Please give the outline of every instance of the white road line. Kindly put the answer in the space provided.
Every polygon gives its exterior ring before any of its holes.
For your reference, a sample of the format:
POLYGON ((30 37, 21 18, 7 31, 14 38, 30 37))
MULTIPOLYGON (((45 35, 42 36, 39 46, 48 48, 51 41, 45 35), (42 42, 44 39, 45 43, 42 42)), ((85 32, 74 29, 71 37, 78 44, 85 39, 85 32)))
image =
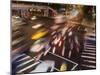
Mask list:
POLYGON ((57 32, 55 31, 50 34, 53 35, 57 32))
POLYGON ((70 59, 72 52, 72 51, 70 49, 68 56, 70 59))
POLYGON ((40 63, 41 62, 35 62, 35 63, 29 66, 24 68, 24 69, 19 70, 17 73, 20 73, 36 65, 40 63))
POLYGON ((91 45, 86 45, 86 47, 90 47, 95 48, 97 46, 91 45))
POLYGON ((44 52, 44 56, 50 51, 51 47, 50 47, 44 52))
POLYGON ((95 63, 96 63, 96 61, 88 60, 83 60, 84 62, 95 63))
POLYGON ((31 58, 30 56, 27 56, 17 61, 18 62, 23 61, 23 60, 31 58))
POLYGON ((49 53, 58 57, 65 60, 70 62, 76 65, 78 64, 70 60, 60 56, 56 54, 54 54, 50 52, 49 53))
POLYGON ((89 46, 96 47, 96 45, 90 45, 92 44, 88 45, 86 42, 86 46, 89 46))
POLYGON ((97 39, 95 38, 86 38, 86 39, 95 41, 97 39))
POLYGON ((25 55, 27 54, 21 54, 14 57, 16 58, 12 59, 15 60, 20 57, 23 56, 27 57, 25 55))
POLYGON ((90 65, 81 64, 83 65, 81 66, 92 68, 96 68, 96 66, 90 65))
POLYGON ((58 71, 59 73, 60 70, 54 67, 54 69, 58 71))
POLYGON ((96 48, 96 46, 91 46, 87 45, 89 46, 86 45, 85 47, 90 48, 96 48))
POLYGON ((52 52, 55 53, 56 47, 54 45, 52 52))
POLYGON ((94 57, 82 55, 81 57, 85 58, 96 59, 96 57, 94 57))
POLYGON ((59 48, 62 44, 62 41, 59 42, 59 48))
POLYGON ((17 68, 25 65, 35 60, 33 59, 31 59, 17 66, 17 68))
POLYGON ((65 50, 65 46, 63 44, 62 56, 64 56, 65 50))
POLYGON ((71 70, 74 70, 78 65, 77 63, 71 70))
POLYGON ((87 49, 91 49, 89 50, 93 49, 91 50, 96 50, 96 48, 88 48, 90 47, 86 48, 87 49))
POLYGON ((89 50, 85 50, 83 51, 90 52, 94 52, 95 53, 97 51, 89 50))
POLYGON ((94 55, 97 55, 93 53, 88 53, 84 52, 82 54, 94 55))

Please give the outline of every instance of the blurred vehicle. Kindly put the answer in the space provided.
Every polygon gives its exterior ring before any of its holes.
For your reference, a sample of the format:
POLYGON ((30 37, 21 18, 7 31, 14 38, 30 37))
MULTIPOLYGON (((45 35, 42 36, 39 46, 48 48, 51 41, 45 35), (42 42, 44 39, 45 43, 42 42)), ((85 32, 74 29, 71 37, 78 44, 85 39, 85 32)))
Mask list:
POLYGON ((50 42, 45 38, 41 38, 39 39, 33 43, 33 44, 30 48, 30 52, 33 54, 35 59, 38 60, 40 59, 43 54, 46 55, 50 49, 50 47, 48 43, 50 42))
POLYGON ((31 19, 32 20, 36 20, 38 18, 36 16, 32 16, 31 19))
POLYGON ((35 44, 37 45, 32 45, 32 46, 30 50, 30 52, 37 52, 41 51, 44 47, 46 45, 42 44, 35 44))
POLYGON ((39 30, 34 34, 33 34, 31 38, 32 40, 36 40, 45 36, 46 34, 47 36, 48 30, 44 28, 39 30))

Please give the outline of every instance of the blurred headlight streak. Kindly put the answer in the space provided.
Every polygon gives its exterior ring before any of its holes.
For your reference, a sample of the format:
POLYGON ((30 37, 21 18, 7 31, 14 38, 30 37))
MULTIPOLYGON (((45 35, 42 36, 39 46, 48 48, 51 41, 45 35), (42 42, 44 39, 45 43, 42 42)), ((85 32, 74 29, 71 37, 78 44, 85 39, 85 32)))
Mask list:
POLYGON ((42 24, 39 24, 32 26, 32 28, 36 29, 42 26, 42 24))
POLYGON ((68 35, 71 36, 72 35, 72 31, 70 31, 68 35))
POLYGON ((37 18, 38 17, 34 16, 30 19, 32 20, 36 20, 37 18))

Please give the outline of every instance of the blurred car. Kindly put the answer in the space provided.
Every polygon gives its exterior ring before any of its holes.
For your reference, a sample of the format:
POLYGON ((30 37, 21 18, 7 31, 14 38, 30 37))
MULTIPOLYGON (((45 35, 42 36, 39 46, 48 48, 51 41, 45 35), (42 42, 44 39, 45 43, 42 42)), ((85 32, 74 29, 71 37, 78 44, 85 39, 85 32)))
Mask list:
POLYGON ((35 56, 33 57, 37 60, 39 60, 44 53, 45 56, 48 52, 50 48, 50 46, 48 44, 49 41, 45 38, 41 38, 37 40, 36 40, 30 48, 30 52, 33 53, 31 54, 35 56))
POLYGON ((44 28, 39 30, 34 34, 32 35, 31 39, 34 40, 38 40, 40 38, 44 37, 46 34, 47 36, 48 30, 44 28))

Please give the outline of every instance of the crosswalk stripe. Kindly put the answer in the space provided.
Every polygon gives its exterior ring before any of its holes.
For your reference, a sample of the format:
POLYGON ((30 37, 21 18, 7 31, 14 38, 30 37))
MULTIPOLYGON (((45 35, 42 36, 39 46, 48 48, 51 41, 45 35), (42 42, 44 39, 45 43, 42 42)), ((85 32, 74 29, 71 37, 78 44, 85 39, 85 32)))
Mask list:
POLYGON ((97 49, 95 48, 93 48, 89 47, 91 48, 87 47, 89 48, 85 48, 89 50, 89 49, 92 50, 90 49, 95 50, 97 49))
POLYGON ((23 56, 27 57, 26 56, 26 54, 19 54, 21 55, 17 55, 14 59, 13 57, 13 61, 23 56))
POLYGON ((96 68, 96 41, 94 40, 96 40, 95 36, 89 37, 91 36, 86 36, 84 46, 85 49, 83 51, 81 57, 83 59, 83 63, 81 65, 83 69, 85 69, 88 68, 86 69, 91 68, 96 68))
POLYGON ((97 54, 91 53, 82 52, 82 54, 94 55, 95 55, 97 54))
POLYGON ((85 39, 92 40, 93 40, 93 41, 97 39, 94 38, 87 38, 85 39))
POLYGON ((35 63, 30 65, 16 72, 19 73, 20 73, 36 65, 40 63, 41 62, 37 62, 35 63))
POLYGON ((96 66, 90 65, 81 64, 83 65, 81 66, 92 68, 96 68, 96 66))
POLYGON ((25 60, 30 58, 30 56, 27 56, 17 61, 18 62, 25 60))
POLYGON ((88 60, 83 60, 84 62, 95 63, 96 63, 96 61, 88 60))
POLYGON ((96 59, 96 57, 88 56, 83 55, 80 57, 85 58, 96 59))
POLYGON ((97 51, 87 50, 83 50, 87 52, 91 52, 95 53, 97 51))
POLYGON ((25 65, 35 60, 33 59, 31 59, 17 66, 17 68, 25 65))

